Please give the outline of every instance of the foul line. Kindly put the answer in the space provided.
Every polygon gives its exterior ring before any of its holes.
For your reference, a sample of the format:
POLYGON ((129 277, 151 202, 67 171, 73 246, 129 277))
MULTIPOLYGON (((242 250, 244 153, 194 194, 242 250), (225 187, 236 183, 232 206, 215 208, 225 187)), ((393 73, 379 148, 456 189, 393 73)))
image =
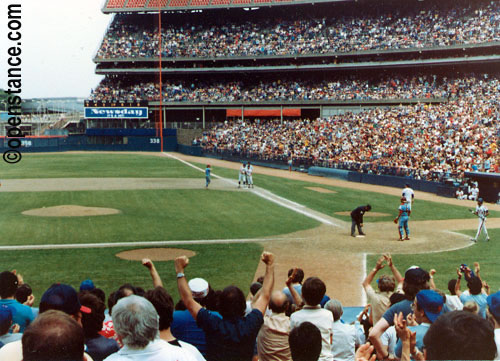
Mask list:
MULTIPOLYGON (((0 246, 0 251, 25 250, 61 249, 93 248, 111 248, 115 247, 160 246, 202 244, 214 244, 239 243, 268 242, 276 238, 259 238, 257 239, 232 239, 210 240, 197 240, 175 241, 163 241, 129 242, 118 242, 96 243, 65 244, 26 245, 0 246)), ((294 240, 303 240, 303 238, 295 238, 294 240)))
MULTIPOLYGON (((277 204, 281 206, 318 221, 324 224, 336 227, 340 227, 341 226, 319 215, 313 213, 307 210, 307 207, 277 195, 267 190, 259 189, 252 189, 251 191, 258 196, 265 199, 277 204)), ((162 153, 166 156, 181 162, 189 166, 202 172, 204 172, 204 170, 188 162, 173 155, 166 153, 162 153)), ((236 181, 221 177, 213 173, 212 174, 213 176, 220 179, 225 181, 235 186, 237 185, 236 181)))

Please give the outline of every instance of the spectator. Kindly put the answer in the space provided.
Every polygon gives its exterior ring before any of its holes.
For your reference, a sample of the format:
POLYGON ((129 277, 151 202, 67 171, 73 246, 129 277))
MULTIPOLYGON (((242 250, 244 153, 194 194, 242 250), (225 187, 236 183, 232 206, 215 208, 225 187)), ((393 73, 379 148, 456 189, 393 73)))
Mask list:
POLYGON ((465 270, 467 280, 468 294, 464 293, 460 290, 460 284, 462 276, 462 272, 459 267, 457 271, 458 278, 455 287, 455 292, 464 306, 466 302, 470 301, 474 301, 479 307, 479 315, 484 318, 486 318, 487 299, 487 295, 482 292, 483 285, 481 279, 474 275, 470 275, 470 271, 465 270))
POLYGON ((487 297, 488 309, 488 317, 492 322, 494 326, 495 340, 496 345, 497 349, 497 353, 496 360, 500 359, 500 291, 497 292, 487 297))
POLYGON ((355 326, 342 323, 341 318, 343 311, 341 302, 337 300, 330 300, 325 304, 324 308, 332 312, 334 323, 333 321, 332 331, 334 336, 332 340, 331 352, 334 360, 345 361, 355 359, 355 349, 360 346, 361 340, 358 338, 355 326))
POLYGON ((376 263, 375 268, 370 271, 363 282, 362 285, 367 295, 368 302, 371 306, 371 312, 372 324, 376 324, 383 314, 390 306, 390 298, 396 287, 396 279, 398 285, 402 284, 403 280, 402 276, 392 262, 392 257, 388 254, 380 257, 376 263), (380 276, 377 281, 379 292, 375 292, 371 285, 373 279, 378 271, 385 267, 384 262, 385 260, 393 273, 393 277, 385 275, 380 276))
POLYGON ((0 305, 6 305, 11 309, 12 315, 12 321, 20 326, 19 332, 23 333, 26 327, 34 320, 34 316, 31 307, 21 304, 15 299, 15 295, 18 288, 19 283, 17 275, 9 271, 0 272, 0 305))
POLYGON ((320 331, 313 323, 305 321, 291 330, 289 337, 289 343, 292 359, 294 361, 316 361, 320 359, 320 355, 322 351, 322 336, 320 331))
MULTIPOLYGON (((413 306, 414 313, 412 319, 414 319, 416 323, 415 325, 410 325, 409 329, 416 334, 416 346, 419 350, 423 350, 424 346, 423 339, 430 326, 443 312, 444 301, 441 295, 435 291, 431 290, 422 290, 417 293, 413 306)), ((395 350, 395 355, 399 358, 401 358, 402 350, 402 343, 400 339, 397 344, 395 350)))
POLYGON ((181 348, 173 346, 159 338, 159 317, 154 307, 149 301, 142 297, 134 295, 131 295, 119 300, 114 307, 112 317, 115 330, 117 334, 123 342, 124 347, 117 352, 111 355, 104 360, 109 361, 134 360, 176 361, 195 360, 192 356, 181 348))
POLYGON ((179 293, 186 307, 198 324, 205 332, 207 338, 208 360, 222 360, 226 361, 235 360, 241 361, 246 360, 252 360, 254 353, 255 339, 263 323, 263 316, 269 301, 274 282, 274 257, 271 253, 263 252, 261 259, 266 265, 266 270, 262 288, 258 299, 254 301, 254 308, 250 314, 244 317, 245 305, 245 298, 242 291, 234 286, 228 286, 222 291, 219 301, 219 309, 222 319, 202 307, 193 297, 185 278, 184 271, 190 261, 185 256, 176 258, 175 265, 177 276, 179 293))
POLYGON ((96 288, 92 280, 91 279, 87 279, 83 281, 82 281, 79 288, 80 291, 91 291, 95 289, 96 288))
POLYGON ((463 311, 454 311, 442 315, 430 327, 423 340, 425 345, 424 353, 427 360, 491 360, 495 359, 496 349, 493 326, 488 321, 475 314, 463 311))
POLYGON ((19 303, 27 305, 30 307, 33 305, 35 298, 33 294, 32 289, 28 284, 22 284, 18 286, 18 287, 15 294, 15 298, 19 303))
POLYGON ((463 305, 459 298, 456 294, 455 292, 455 288, 457 280, 455 279, 451 279, 448 283, 448 289, 450 293, 450 295, 446 295, 446 305, 450 311, 461 310, 463 309, 463 305))
MULTIPOLYGON (((304 278, 304 271, 300 268, 296 268, 295 276, 294 277, 292 281, 292 285, 299 295, 301 295, 302 286, 302 282, 304 278)), ((283 291, 286 295, 290 303, 295 303, 295 302, 288 287, 283 287, 283 291)), ((292 268, 288 270, 288 277, 289 277, 293 274, 294 268, 292 268)))
MULTIPOLYGON (((71 317, 77 324, 81 326, 82 313, 90 313, 91 311, 88 307, 82 306, 79 301, 77 294, 74 288, 65 284, 55 283, 48 288, 41 297, 39 309, 39 316, 45 312, 52 310, 62 311, 71 317)), ((23 351, 21 341, 15 341, 6 345, 0 349, 0 360, 19 361, 23 360, 23 351)), ((85 354, 87 359, 91 360, 90 356, 85 354)))
POLYGON ((155 308, 159 316, 159 329, 160 333, 159 335, 160 339, 167 341, 171 345, 185 349, 198 361, 204 361, 205 359, 196 347, 186 342, 177 339, 172 335, 170 327, 173 319, 174 305, 172 298, 162 286, 157 286, 152 290, 148 290, 145 295, 145 298, 151 302, 155 308))
POLYGON ((19 326, 12 323, 12 311, 8 306, 4 305, 0 305, 0 341, 3 345, 11 342, 21 340, 22 335, 19 331, 19 326), (11 326, 13 331, 14 332, 10 333, 11 326))
MULTIPOLYGON (((397 337, 395 326, 394 325, 387 328, 381 337, 381 342, 383 354, 389 354, 388 359, 395 359, 395 350, 398 338, 397 337)), ((390 306, 402 301, 406 298, 402 293, 393 293, 390 298, 390 306)))
POLYGON ((256 296, 258 292, 262 287, 262 284, 259 282, 255 282, 250 285, 250 299, 246 301, 246 306, 245 315, 249 314, 252 310, 253 308, 252 306, 253 300, 256 296))
POLYGON ((27 328, 22 338, 22 357, 23 361, 49 361, 88 360, 84 354, 84 336, 82 328, 74 319, 64 312, 55 310, 49 310, 38 316, 36 320, 27 328))
POLYGON ((333 316, 331 312, 321 308, 320 303, 326 292, 326 287, 323 281, 316 277, 309 277, 304 283, 302 289, 302 297, 305 303, 303 309, 292 314, 290 318, 290 325, 292 329, 307 321, 312 323, 321 331, 322 347, 320 358, 321 361, 329 360, 333 360, 331 352, 333 316))
POLYGON ((384 351, 381 342, 380 337, 388 328, 394 324, 394 316, 402 312, 403 318, 412 313, 412 305, 416 295, 420 291, 424 289, 429 289, 429 283, 430 277, 428 272, 418 267, 412 267, 406 271, 403 284, 403 291, 406 299, 392 306, 384 313, 382 317, 373 327, 369 334, 369 338, 376 350, 378 359, 383 359, 387 358, 387 354, 384 351))
MULTIPOLYGON (((185 307, 182 300, 178 302, 185 308, 181 310, 175 310, 173 314, 173 320, 171 326, 172 335, 176 338, 192 345, 196 347, 205 358, 208 358, 207 349, 207 342, 204 331, 199 327, 195 319, 185 307)), ((219 317, 221 317, 219 313, 216 310, 216 294, 207 281, 201 278, 195 278, 188 281, 188 286, 195 301, 219 317)))
POLYGON ((290 327, 290 319, 285 313, 290 303, 284 292, 280 291, 274 291, 271 296, 269 307, 271 314, 265 314, 263 324, 257 336, 257 346, 259 361, 284 361, 291 360, 291 354, 288 340, 290 327))
POLYGON ((88 291, 81 293, 79 299, 81 305, 87 307, 91 312, 82 314, 82 325, 84 332, 86 349, 87 353, 91 356, 94 361, 101 361, 111 354, 116 352, 120 349, 118 343, 113 339, 107 338, 99 334, 103 327, 105 304, 96 296, 88 291))

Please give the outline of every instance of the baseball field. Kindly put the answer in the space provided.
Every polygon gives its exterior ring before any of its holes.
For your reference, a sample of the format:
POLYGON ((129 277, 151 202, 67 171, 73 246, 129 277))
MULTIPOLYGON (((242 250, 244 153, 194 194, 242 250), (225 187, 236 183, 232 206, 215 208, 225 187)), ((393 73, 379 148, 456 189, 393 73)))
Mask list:
POLYGON ((246 291, 253 280, 263 272, 259 265, 259 256, 264 248, 276 254, 276 287, 283 287, 287 269, 295 266, 303 268, 307 276, 319 276, 327 285, 327 293, 347 306, 361 306, 364 301, 360 283, 380 254, 390 252, 400 271, 415 264, 427 269, 436 268, 435 282, 443 290, 460 263, 480 262, 482 276, 495 291, 500 287, 500 268, 497 261, 500 250, 500 207, 489 203, 490 214, 487 225, 491 241, 474 243, 469 240, 477 230, 478 219, 468 211, 476 205, 471 201, 459 201, 417 191, 410 222, 411 241, 397 242, 397 229, 392 220, 397 214, 401 189, 366 185, 259 167, 254 168, 255 189, 237 189, 238 164, 218 160, 190 157, 179 154, 127 153, 70 153, 26 154, 19 164, 0 164, 0 262, 3 270, 16 269, 32 287, 37 299, 54 282, 68 283, 76 288, 83 279, 90 278, 108 294, 126 282, 146 288, 152 287, 149 274, 139 261, 144 257, 152 258, 174 300, 178 298, 172 259, 179 254, 189 254, 192 258, 186 276, 206 278, 216 290, 233 283, 246 291), (350 210, 368 202, 373 210, 365 215, 365 238, 350 238, 350 210), (212 167, 212 184, 205 190, 204 167, 208 161, 212 167))

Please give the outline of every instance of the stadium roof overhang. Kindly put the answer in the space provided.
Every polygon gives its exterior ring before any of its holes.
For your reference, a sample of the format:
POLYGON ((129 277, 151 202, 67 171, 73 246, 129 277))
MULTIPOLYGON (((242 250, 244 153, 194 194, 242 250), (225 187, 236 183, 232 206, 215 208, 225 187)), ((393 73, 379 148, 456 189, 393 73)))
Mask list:
POLYGON ((261 7, 289 6, 292 5, 312 5, 322 3, 356 2, 356 0, 106 0, 102 9, 102 13, 157 13, 159 9, 162 11, 167 11, 176 12, 180 11, 201 10, 241 8, 255 9, 261 7))
MULTIPOLYGON (((500 55, 492 55, 490 56, 462 57, 458 58, 432 59, 397 61, 363 62, 335 64, 286 65, 268 66, 216 67, 194 68, 162 68, 162 73, 177 74, 199 74, 208 73, 213 74, 259 72, 263 73, 270 72, 289 72, 318 71, 351 70, 374 69, 407 68, 435 66, 469 65, 474 64, 500 63, 500 55)), ((158 68, 137 68, 131 69, 114 68, 110 69, 96 69, 96 74, 104 75, 109 74, 154 74, 158 72, 158 68)))

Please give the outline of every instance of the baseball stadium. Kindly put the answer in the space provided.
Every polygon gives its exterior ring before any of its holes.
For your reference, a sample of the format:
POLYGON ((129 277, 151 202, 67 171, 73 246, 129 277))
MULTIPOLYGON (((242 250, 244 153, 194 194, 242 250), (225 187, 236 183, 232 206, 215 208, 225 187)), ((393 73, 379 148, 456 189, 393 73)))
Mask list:
MULTIPOLYGON (((274 290, 285 289, 292 269, 303 269, 304 280, 314 276, 326 285, 325 298, 341 301, 342 322, 359 328, 367 305, 374 302, 368 289, 379 290, 382 277, 393 277, 403 285, 403 275, 419 268, 427 274, 430 289, 443 295, 442 306, 456 293, 449 281, 465 276, 458 294, 464 295, 472 277, 481 280, 484 303, 475 301, 480 313, 500 329, 500 294, 500 183, 498 142, 500 111, 500 1, 405 0, 104 0, 101 11, 109 16, 109 24, 94 55, 95 73, 104 76, 86 99, 26 101, 22 105, 22 137, 12 137, 7 111, 1 113, 0 152, 7 152, 17 138, 22 159, 16 163, 0 162, 0 258, 3 271, 15 271, 35 295, 29 306, 38 309, 46 291, 55 283, 67 284, 77 290, 85 279, 104 292, 106 300, 124 284, 132 285, 139 295, 153 286, 147 260, 151 260, 173 301, 185 300, 178 290, 176 257, 187 256, 186 279, 203 278, 216 291, 235 284, 250 301, 252 287, 270 268, 260 258, 264 251, 274 254, 274 290), (367 205, 371 207, 358 220, 352 212, 367 205), (403 191, 410 187, 414 196, 402 199, 403 191), (406 233, 401 221, 407 219, 406 233)), ((253 360, 271 360, 257 339, 253 360)), ((323 343, 320 360, 339 359, 330 338, 331 355, 325 356, 323 343)), ((221 360, 211 354, 202 352, 206 360, 221 360)), ((373 339, 368 329, 363 342, 373 339)), ((386 355, 376 348, 377 360, 386 355)))

